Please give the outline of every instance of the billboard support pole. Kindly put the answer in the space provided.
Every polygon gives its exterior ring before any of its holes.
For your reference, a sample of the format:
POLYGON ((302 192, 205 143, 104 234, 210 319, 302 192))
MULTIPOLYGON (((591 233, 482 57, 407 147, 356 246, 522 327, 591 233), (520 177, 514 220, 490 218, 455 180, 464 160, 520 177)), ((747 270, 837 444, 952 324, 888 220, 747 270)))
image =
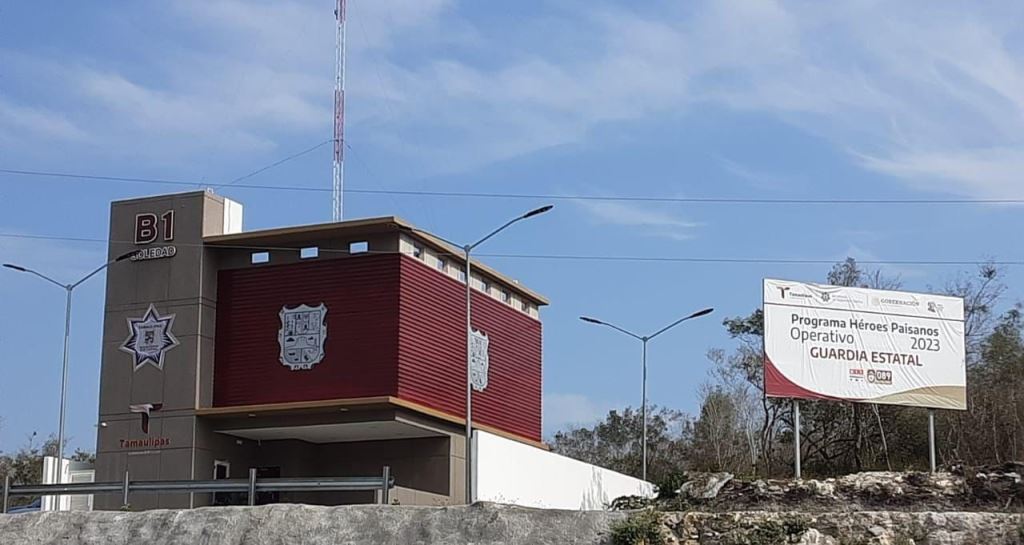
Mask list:
POLYGON ((935 413, 934 409, 928 409, 928 427, 929 449, 930 472, 934 474, 936 471, 936 459, 935 436, 935 418, 934 420, 935 413))
POLYGON ((798 399, 793 399, 794 430, 795 464, 795 477, 798 481, 802 478, 801 463, 801 446, 800 441, 801 433, 800 410, 800 404, 798 399))

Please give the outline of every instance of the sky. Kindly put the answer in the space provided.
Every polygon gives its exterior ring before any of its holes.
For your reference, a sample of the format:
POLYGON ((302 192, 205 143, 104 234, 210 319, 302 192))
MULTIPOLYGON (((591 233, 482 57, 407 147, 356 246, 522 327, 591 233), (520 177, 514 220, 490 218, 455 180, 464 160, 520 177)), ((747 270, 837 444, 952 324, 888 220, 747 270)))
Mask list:
MULTIPOLYGON (((830 262, 846 258, 903 263, 877 265, 912 290, 936 289, 981 260, 1019 261, 1019 206, 1004 204, 776 204, 638 201, 621 197, 761 199, 1024 199, 1018 178, 1024 164, 1024 38, 1021 2, 963 3, 852 1, 588 1, 348 0, 345 218, 396 214, 449 239, 471 241, 527 210, 553 202, 554 211, 514 226, 479 249, 481 259, 552 299, 544 311, 544 433, 594 422, 611 409, 640 404, 640 344, 612 330, 580 322, 579 315, 592 315, 643 335, 703 307, 715 307, 713 315, 686 323, 650 343, 650 402, 694 413, 699 409, 698 386, 709 377, 708 349, 734 347, 721 322, 759 307, 762 277, 824 282, 830 262), (379 194, 370 190, 536 195, 529 199, 379 194)), ((332 0, 182 0, 173 2, 6 2, 0 9, 0 169, 188 181, 191 187, 0 173, 0 260, 30 267, 71 282, 104 261, 109 201, 226 183, 331 139, 335 25, 332 0)), ((26 275, 0 272, 0 451, 16 449, 30 436, 55 433, 58 417, 64 291, 26 275)), ((216 191, 244 204, 246 230, 329 221, 330 192, 259 189, 251 185, 330 189, 332 152, 329 144, 216 191)), ((71 448, 94 448, 104 280, 100 275, 75 291, 68 424, 71 448)), ((1021 298, 1022 266, 1007 265, 1007 306, 1021 298)))

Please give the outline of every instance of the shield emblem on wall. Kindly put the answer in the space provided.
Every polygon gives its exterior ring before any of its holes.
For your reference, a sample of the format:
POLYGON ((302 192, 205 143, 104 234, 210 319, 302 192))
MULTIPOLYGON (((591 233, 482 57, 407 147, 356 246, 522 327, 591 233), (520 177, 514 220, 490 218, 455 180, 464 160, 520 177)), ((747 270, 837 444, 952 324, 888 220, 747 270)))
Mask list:
POLYGON ((326 306, 322 303, 314 308, 305 304, 294 307, 283 306, 280 312, 281 326, 279 332, 280 362, 292 370, 307 370, 323 360, 324 354, 324 345, 327 334, 326 321, 326 306))
POLYGON ((175 314, 161 316, 154 305, 150 304, 148 310, 142 318, 127 318, 130 335, 120 346, 121 350, 133 355, 134 363, 134 370, 138 371, 148 363, 160 370, 164 367, 165 353, 180 344, 172 332, 175 314))
POLYGON ((473 389, 477 391, 482 391, 488 386, 489 362, 489 340, 486 334, 479 331, 473 330, 471 337, 470 352, 470 381, 473 389))

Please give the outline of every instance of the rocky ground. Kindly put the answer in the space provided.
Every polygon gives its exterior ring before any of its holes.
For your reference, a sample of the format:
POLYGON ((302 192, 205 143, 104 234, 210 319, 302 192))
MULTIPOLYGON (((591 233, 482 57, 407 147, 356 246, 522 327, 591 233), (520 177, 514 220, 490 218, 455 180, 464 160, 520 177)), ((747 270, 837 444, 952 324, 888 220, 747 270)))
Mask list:
POLYGON ((957 467, 948 472, 934 474, 915 472, 868 472, 827 479, 786 480, 738 479, 727 473, 692 474, 675 495, 666 495, 653 503, 633 498, 620 499, 616 505, 621 508, 636 508, 651 506, 667 511, 787 511, 796 510, 816 512, 833 511, 955 511, 1024 512, 1024 463, 1008 463, 1000 466, 973 468, 957 467))
MULTIPOLYGON (((0 543, 23 545, 508 545, 619 545, 613 539, 614 527, 627 522, 638 513, 598 511, 585 512, 529 509, 492 504, 439 508, 396 506, 363 506, 329 507, 284 504, 258 507, 219 507, 188 510, 158 510, 135 513, 113 512, 73 512, 0 515, 0 543)), ((658 514, 666 545, 977 545, 1021 545, 1022 515, 1001 513, 869 512, 756 512, 720 513, 693 512, 658 514)))
POLYGON ((0 515, 0 544, 121 545, 283 545, 287 544, 448 545, 623 545, 614 538, 624 526, 654 528, 666 545, 1024 545, 1024 488, 1021 481, 1023 464, 1008 464, 997 467, 965 469, 932 475, 925 473, 862 473, 831 479, 794 481, 737 479, 727 473, 691 474, 675 493, 654 501, 631 498, 616 500, 617 511, 563 511, 530 509, 492 504, 452 507, 364 506, 328 507, 297 505, 204 508, 191 510, 128 512, 77 512, 0 515))

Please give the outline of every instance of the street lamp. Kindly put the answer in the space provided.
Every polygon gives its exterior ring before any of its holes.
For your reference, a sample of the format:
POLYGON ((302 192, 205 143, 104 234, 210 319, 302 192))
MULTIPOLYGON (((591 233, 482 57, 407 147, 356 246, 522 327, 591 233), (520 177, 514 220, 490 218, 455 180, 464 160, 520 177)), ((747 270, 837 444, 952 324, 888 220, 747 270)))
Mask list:
POLYGON ((66 398, 66 393, 68 374, 69 352, 69 342, 71 318, 72 292, 77 287, 112 264, 128 259, 135 255, 138 251, 131 251, 105 263, 76 282, 69 284, 63 284, 37 271, 14 264, 6 263, 1 266, 19 272, 32 274, 65 290, 66 296, 65 328, 64 337, 61 388, 59 420, 57 447, 58 469, 62 466, 63 458, 66 398))
POLYGON ((687 320, 707 315, 713 312, 714 308, 706 308, 693 313, 678 320, 648 336, 641 336, 613 324, 590 317, 583 316, 579 318, 585 322, 609 327, 636 339, 641 341, 643 349, 642 354, 642 451, 642 479, 647 481, 647 379, 647 342, 687 320))
POLYGON ((466 403, 465 436, 466 440, 465 451, 465 495, 467 504, 472 502, 472 382, 471 378, 472 358, 471 294, 471 261, 470 257, 472 250, 512 225, 520 221, 542 214, 551 210, 554 205, 546 205, 523 214, 507 222, 472 244, 460 245, 442 237, 413 228, 408 229, 425 233, 456 247, 460 247, 464 251, 465 269, 466 338, 466 403))

